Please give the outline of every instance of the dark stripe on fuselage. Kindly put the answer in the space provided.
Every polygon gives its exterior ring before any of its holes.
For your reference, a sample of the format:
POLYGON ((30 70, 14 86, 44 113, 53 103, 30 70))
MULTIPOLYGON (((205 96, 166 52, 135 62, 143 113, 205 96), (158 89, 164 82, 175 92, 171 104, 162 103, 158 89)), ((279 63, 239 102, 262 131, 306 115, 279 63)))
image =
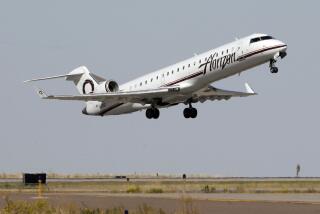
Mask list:
MULTIPOLYGON (((246 54, 242 56, 238 57, 237 61, 240 61, 257 54, 262 53, 266 51, 267 51, 279 48, 285 47, 288 45, 277 45, 277 46, 266 48, 260 49, 246 54)), ((185 81, 198 76, 204 73, 201 71, 187 76, 174 81, 163 85, 164 86, 171 86, 178 83, 185 81)))
POLYGON ((113 105, 106 109, 100 112, 99 115, 102 116, 108 112, 124 104, 125 103, 119 103, 114 105, 113 105))
POLYGON ((204 71, 199 71, 201 72, 197 72, 193 74, 187 76, 174 81, 166 84, 163 86, 171 86, 178 83, 185 81, 198 76, 204 73, 202 72, 204 71))
MULTIPOLYGON (((279 45, 277 46, 271 47, 258 50, 251 52, 237 58, 239 59, 236 60, 240 61, 257 54, 262 53, 266 51, 267 51, 279 48, 286 47, 286 45, 279 45)), ((201 71, 179 79, 172 82, 168 83, 162 86, 171 86, 178 83, 185 81, 198 76, 204 73, 201 71)))
POLYGON ((238 58, 237 60, 240 61, 252 56, 256 55, 257 54, 263 53, 263 52, 279 48, 285 47, 288 45, 277 45, 279 46, 275 46, 267 48, 260 49, 252 52, 250 52, 239 57, 238 58))

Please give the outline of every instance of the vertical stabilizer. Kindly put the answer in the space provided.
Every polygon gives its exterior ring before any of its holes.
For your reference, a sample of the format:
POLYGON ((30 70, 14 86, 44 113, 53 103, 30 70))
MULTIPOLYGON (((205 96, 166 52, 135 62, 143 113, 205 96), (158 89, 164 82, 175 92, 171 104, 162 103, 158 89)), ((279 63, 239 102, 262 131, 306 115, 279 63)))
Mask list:
POLYGON ((66 80, 71 81, 73 81, 76 86, 79 93, 82 94, 89 94, 94 92, 97 85, 97 83, 93 77, 91 75, 89 71, 84 65, 73 70, 66 76, 66 80))
POLYGON ((23 81, 26 82, 31 82, 45 80, 55 79, 60 78, 64 78, 69 81, 73 81, 76 86, 79 93, 82 94, 87 94, 94 93, 95 90, 99 83, 105 81, 105 79, 89 72, 89 70, 84 66, 80 66, 67 74, 47 77, 34 79, 23 81))

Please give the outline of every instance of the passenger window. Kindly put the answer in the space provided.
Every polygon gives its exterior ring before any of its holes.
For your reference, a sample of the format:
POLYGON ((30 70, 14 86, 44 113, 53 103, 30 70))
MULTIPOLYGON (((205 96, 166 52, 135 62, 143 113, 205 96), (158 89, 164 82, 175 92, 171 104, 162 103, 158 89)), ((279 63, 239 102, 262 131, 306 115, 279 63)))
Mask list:
POLYGON ((153 78, 151 78, 150 82, 154 81, 153 80, 153 78))
POLYGON ((199 61, 199 64, 201 64, 201 58, 199 61))
POLYGON ((145 84, 147 84, 147 80, 146 79, 145 84))
POLYGON ((157 81, 158 80, 158 76, 156 76, 157 81))
POLYGON ((169 74, 171 73, 167 72, 167 76, 169 76, 169 74))
POLYGON ((172 75, 174 73, 173 69, 172 71, 172 75))
POLYGON ((164 73, 163 72, 162 77, 164 77, 164 73))
POLYGON ((185 67, 186 66, 183 66, 183 71, 185 67))
POLYGON ((227 55, 228 53, 228 48, 226 51, 227 55))
POLYGON ((196 62, 194 62, 194 67, 196 64, 196 62))
POLYGON ((190 67, 190 64, 187 66, 190 67))
POLYGON ((221 54, 222 56, 224 53, 224 51, 222 51, 221 54))
POLYGON ((179 68, 177 68, 177 72, 179 72, 179 68))
POLYGON ((207 61, 207 57, 206 56, 205 61, 207 61))
POLYGON ((142 86, 142 82, 140 82, 140 86, 142 86))

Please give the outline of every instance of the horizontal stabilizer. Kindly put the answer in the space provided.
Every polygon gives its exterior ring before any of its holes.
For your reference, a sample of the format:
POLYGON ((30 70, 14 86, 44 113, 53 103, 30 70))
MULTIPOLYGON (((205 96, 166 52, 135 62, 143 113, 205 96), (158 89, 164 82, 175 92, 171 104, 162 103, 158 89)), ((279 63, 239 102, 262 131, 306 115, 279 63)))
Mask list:
POLYGON ((69 73, 67 74, 54 76, 41 78, 33 79, 24 81, 24 83, 32 82, 36 81, 47 80, 59 78, 65 78, 67 80, 72 80, 79 79, 83 74, 88 73, 89 73, 89 70, 84 66, 80 66, 69 73))
POLYGON ((33 79, 24 81, 24 83, 32 82, 37 81, 46 80, 60 78, 64 78, 68 79, 78 77, 82 75, 83 74, 66 74, 64 75, 60 75, 48 77, 33 79))
POLYGON ((35 87, 36 91, 39 96, 39 97, 43 99, 49 97, 47 95, 42 89, 35 87))

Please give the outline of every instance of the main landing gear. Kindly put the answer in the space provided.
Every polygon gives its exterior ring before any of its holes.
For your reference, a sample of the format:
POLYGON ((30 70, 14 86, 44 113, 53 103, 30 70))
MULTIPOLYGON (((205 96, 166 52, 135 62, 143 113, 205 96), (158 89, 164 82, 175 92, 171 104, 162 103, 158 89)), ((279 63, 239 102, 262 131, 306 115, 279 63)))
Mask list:
POLYGON ((269 66, 270 68, 270 72, 273 73, 278 73, 278 69, 275 65, 276 61, 275 59, 271 59, 270 62, 269 66))
POLYGON ((148 119, 152 119, 152 118, 154 119, 158 119, 160 115, 160 112, 158 108, 152 107, 153 108, 148 108, 146 111, 146 116, 148 119))
POLYGON ((196 118, 197 116, 197 109, 192 107, 191 103, 189 103, 189 107, 184 109, 183 114, 185 118, 196 118))

